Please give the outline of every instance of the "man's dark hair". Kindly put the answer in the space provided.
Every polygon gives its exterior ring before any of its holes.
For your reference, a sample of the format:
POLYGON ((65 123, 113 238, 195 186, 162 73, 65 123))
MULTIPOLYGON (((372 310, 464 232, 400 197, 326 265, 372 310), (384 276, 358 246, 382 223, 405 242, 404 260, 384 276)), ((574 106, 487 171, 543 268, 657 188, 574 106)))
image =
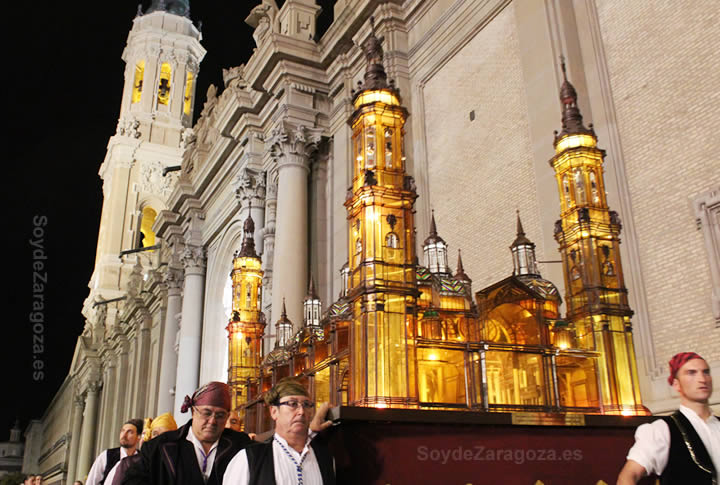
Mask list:
POLYGON ((137 433, 139 435, 141 435, 143 430, 143 420, 138 418, 134 418, 127 421, 123 424, 130 424, 136 427, 137 433))

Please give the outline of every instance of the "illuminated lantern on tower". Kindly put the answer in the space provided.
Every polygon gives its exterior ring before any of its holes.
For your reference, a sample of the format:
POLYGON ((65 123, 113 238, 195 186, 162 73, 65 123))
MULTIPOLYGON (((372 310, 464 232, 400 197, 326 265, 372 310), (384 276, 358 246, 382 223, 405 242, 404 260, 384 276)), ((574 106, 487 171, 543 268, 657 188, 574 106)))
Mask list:
POLYGON ((581 349, 598 352, 599 357, 598 368, 602 412, 606 414, 646 414, 641 402, 632 332, 631 317, 633 313, 629 306, 624 282, 619 250, 621 225, 618 214, 608 209, 603 173, 603 161, 605 152, 597 147, 597 137, 592 126, 585 128, 577 102, 577 93, 567 78, 564 61, 562 67, 564 79, 559 96, 563 106, 561 133, 555 132, 555 156, 549 161, 556 173, 561 202, 561 218, 556 222, 555 233, 562 257, 566 290, 567 318, 575 328, 577 345, 581 349))

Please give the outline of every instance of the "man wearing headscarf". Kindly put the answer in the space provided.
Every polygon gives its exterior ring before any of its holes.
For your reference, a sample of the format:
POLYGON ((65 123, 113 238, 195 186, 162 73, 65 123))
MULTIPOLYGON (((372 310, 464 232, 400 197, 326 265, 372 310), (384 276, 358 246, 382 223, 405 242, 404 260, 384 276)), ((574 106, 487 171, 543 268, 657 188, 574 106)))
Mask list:
POLYGON ((231 408, 230 390, 226 383, 210 382, 194 392, 192 397, 186 396, 180 412, 192 411, 192 418, 185 425, 174 431, 168 431, 145 443, 141 449, 139 461, 128 469, 123 480, 122 485, 220 485, 226 467, 232 457, 251 442, 247 434, 224 428, 231 408))
POLYGON ((669 362, 670 372, 667 382, 680 394, 681 404, 678 410, 672 415, 638 427, 635 435, 636 443, 629 451, 626 464, 621 471, 617 481, 618 485, 635 484, 643 477, 649 474, 660 475, 662 484, 717 484, 720 467, 720 420, 712 415, 709 405, 709 399, 712 392, 712 379, 707 362, 698 354, 691 352, 683 352, 675 355, 669 362))
POLYGON ((103 485, 112 483, 112 475, 116 466, 121 460, 133 455, 137 452, 137 448, 143 429, 143 423, 142 419, 131 419, 124 423, 121 429, 119 439, 119 447, 105 450, 97 457, 88 474, 86 481, 86 485, 103 485))

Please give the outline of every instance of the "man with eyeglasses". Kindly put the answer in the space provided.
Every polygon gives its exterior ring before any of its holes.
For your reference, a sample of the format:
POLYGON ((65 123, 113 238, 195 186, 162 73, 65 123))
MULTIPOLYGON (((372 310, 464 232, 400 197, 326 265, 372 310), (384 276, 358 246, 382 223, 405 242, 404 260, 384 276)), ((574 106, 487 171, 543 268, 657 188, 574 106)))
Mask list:
MULTIPOLYGON (((274 435, 266 442, 253 445, 239 452, 230 462, 224 475, 223 481, 225 485, 270 485, 274 484, 291 485, 335 485, 334 462, 329 450, 322 440, 312 439, 309 432, 311 421, 315 412, 315 404, 310 401, 309 394, 305 388, 296 378, 283 378, 265 395, 264 400, 275 423, 274 435)), ((314 419, 312 428, 319 430, 327 427, 331 424, 328 420, 318 427, 319 419, 314 419)), ((329 405, 325 404, 318 411, 318 416, 324 417, 329 405)))
POLYGON ((192 419, 179 429, 167 432, 145 443, 141 450, 141 459, 128 469, 122 485, 219 485, 229 461, 240 450, 252 442, 247 434, 224 428, 231 408, 230 390, 227 384, 219 382, 210 382, 194 392, 192 397, 186 396, 180 412, 192 411, 192 419))

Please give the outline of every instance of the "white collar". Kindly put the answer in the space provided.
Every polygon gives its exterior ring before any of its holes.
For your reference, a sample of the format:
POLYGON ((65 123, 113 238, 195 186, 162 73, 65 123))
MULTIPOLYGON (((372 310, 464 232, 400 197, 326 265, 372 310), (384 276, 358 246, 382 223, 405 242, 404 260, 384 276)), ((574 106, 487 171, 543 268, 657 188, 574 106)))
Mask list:
POLYGON ((280 434, 275 433, 274 438, 278 440, 286 449, 302 456, 308 452, 310 448, 311 437, 309 435, 307 438, 303 449, 301 453, 299 453, 292 447, 288 443, 286 439, 279 435, 280 434))
POLYGON ((217 447, 219 443, 219 439, 214 442, 207 454, 204 451, 203 444, 199 440, 194 434, 191 426, 190 425, 186 439, 192 443, 198 449, 202 451, 204 456, 208 456, 213 453, 213 452, 217 447))
MULTIPOLYGON (((120 459, 122 459, 128 456, 127 449, 121 446, 120 447, 120 459)), ((137 454, 138 452, 137 446, 133 454, 137 454)))
POLYGON ((686 417, 691 421, 701 422, 708 425, 714 420, 718 420, 711 411, 709 418, 706 420, 702 418, 692 409, 681 404, 679 407, 679 411, 686 417))

